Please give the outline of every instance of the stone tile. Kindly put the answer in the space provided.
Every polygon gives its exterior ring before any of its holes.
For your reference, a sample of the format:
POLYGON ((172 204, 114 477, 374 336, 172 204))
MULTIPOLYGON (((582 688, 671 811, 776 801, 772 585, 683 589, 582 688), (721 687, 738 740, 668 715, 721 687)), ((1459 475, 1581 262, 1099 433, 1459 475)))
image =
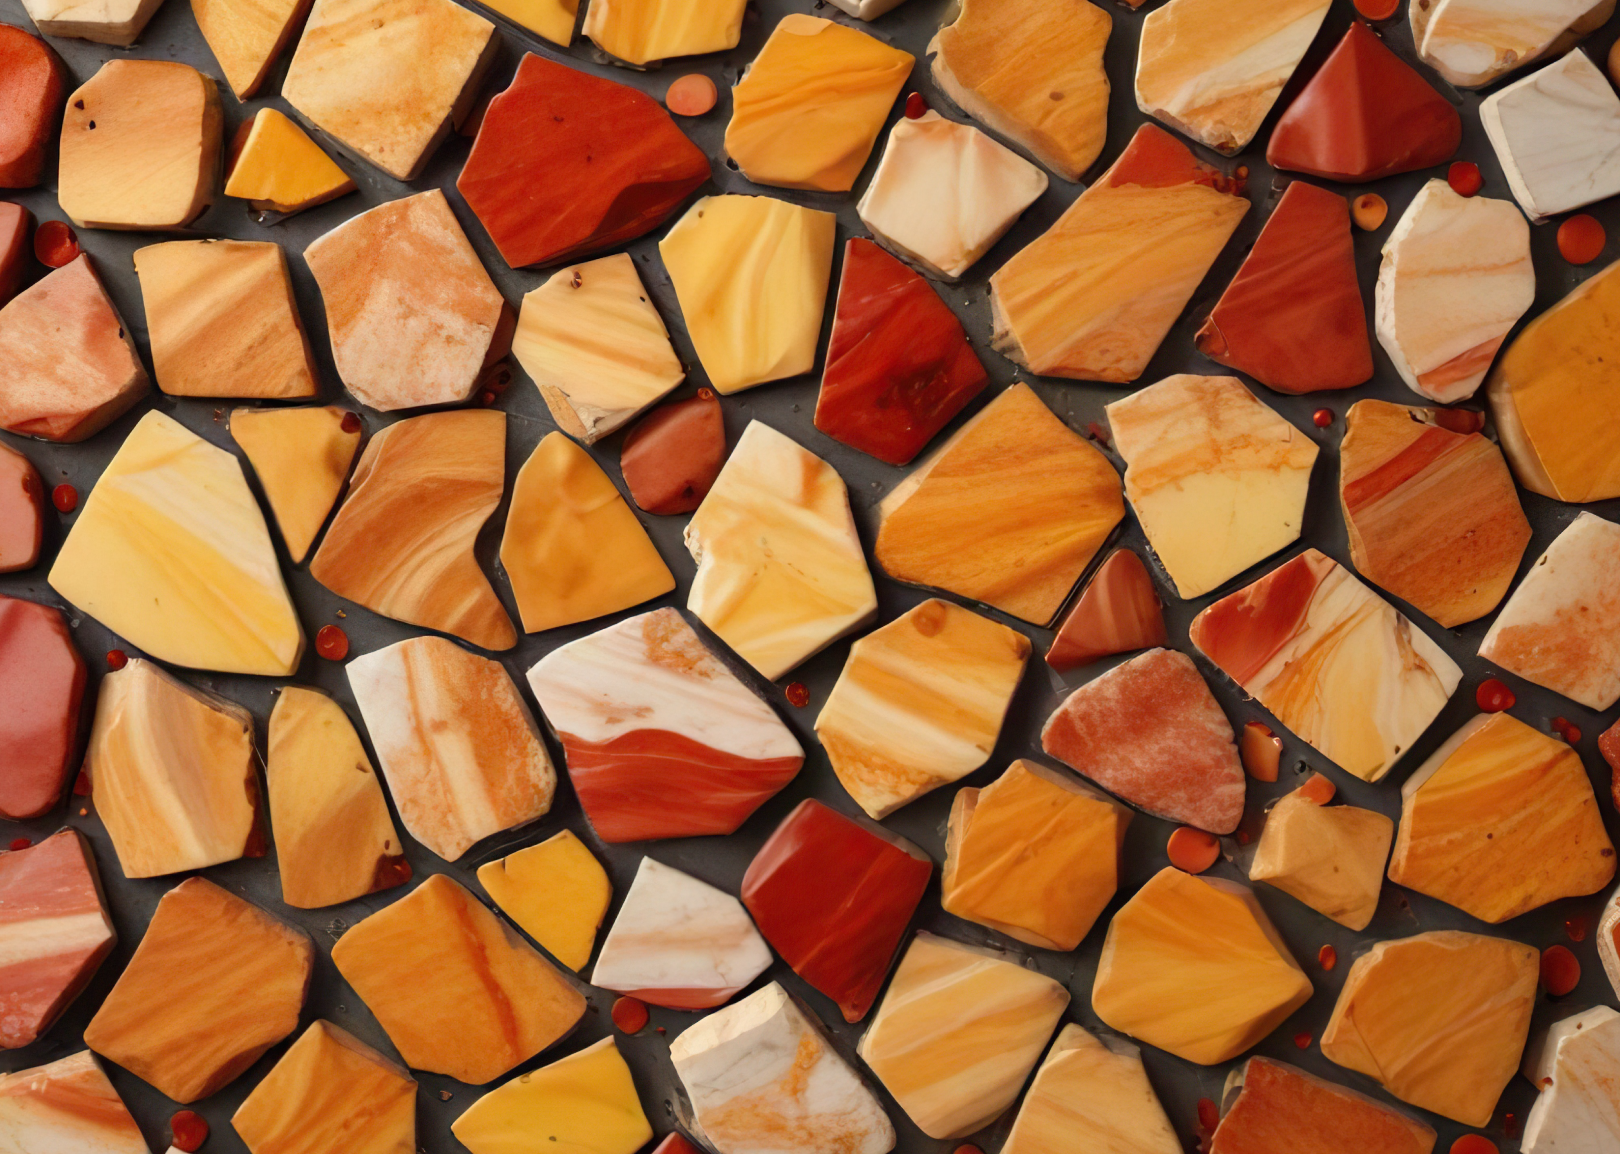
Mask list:
POLYGON ((228 430, 251 464, 294 564, 302 563, 339 498, 360 445, 362 434, 357 415, 336 406, 231 410, 228 430))
POLYGON ((502 911, 558 961, 578 972, 589 961, 597 933, 612 897, 610 879, 593 854, 570 830, 565 829, 544 841, 478 867, 477 879, 502 911))
POLYGON ((1620 193, 1620 97, 1599 68, 1578 49, 1543 68, 1492 93, 1480 103, 1480 117, 1515 198, 1534 222, 1620 193))
POLYGON ((52 606, 0 595, 0 698, 9 704, 0 718, 0 762, 7 768, 0 780, 0 816, 10 820, 28 820, 44 815, 60 803, 80 745, 80 721, 87 676, 86 664, 76 649, 65 614, 52 606))
POLYGON ((1115 550, 1101 563, 1059 625, 1045 660, 1054 671, 1062 674, 1111 655, 1164 646, 1168 640, 1162 606, 1147 567, 1135 551, 1123 548, 1115 550))
POLYGON ((1267 813, 1256 850, 1247 870, 1250 881, 1265 881, 1319 913, 1357 932, 1364 930, 1375 915, 1396 824, 1382 813, 1347 805, 1324 805, 1302 786, 1279 798, 1267 813))

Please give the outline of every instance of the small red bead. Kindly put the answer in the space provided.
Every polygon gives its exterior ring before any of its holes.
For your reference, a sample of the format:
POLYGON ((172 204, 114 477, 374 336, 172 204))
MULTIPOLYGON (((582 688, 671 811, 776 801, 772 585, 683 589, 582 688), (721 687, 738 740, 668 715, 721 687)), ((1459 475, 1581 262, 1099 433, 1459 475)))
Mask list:
POLYGON ((1324 945, 1319 949, 1318 960, 1321 967, 1324 971, 1331 971, 1335 968, 1337 961, 1337 954, 1335 948, 1331 945, 1324 945))
POLYGON ((982 1148, 970 1143, 964 1143, 955 1148, 952 1154, 983 1154, 982 1148))
POLYGON ((1588 921, 1583 915, 1574 915, 1565 920, 1565 928, 1566 936, 1573 942, 1583 942, 1588 934, 1588 921))
POLYGON ((1296 1047, 1302 1050, 1309 1048, 1313 1040, 1311 1033, 1303 1031, 1296 1034, 1294 1040, 1296 1047))
POLYGON ((343 629, 335 625, 329 624, 321 627, 316 636, 316 648, 319 655, 327 660, 340 661, 347 656, 349 649, 349 640, 343 629))
POLYGON ((209 1127, 207 1122, 193 1111, 181 1109, 171 1119, 171 1144, 180 1150, 190 1153, 199 1149, 209 1136, 209 1127))
POLYGON ((56 485, 52 492, 52 503, 58 511, 65 514, 73 512, 77 508, 79 497, 76 488, 69 484, 56 485))
POLYGON ((48 220, 41 223, 35 233, 33 243, 35 256, 49 268, 60 268, 70 263, 80 255, 81 249, 72 227, 62 221, 48 220))
POLYGON ((355 412, 344 412, 341 422, 341 428, 343 432, 351 434, 358 433, 361 429, 361 420, 355 412))
POLYGON ((1542 954, 1540 966, 1541 983, 1551 997, 1562 997, 1573 991, 1579 983, 1581 975, 1581 963, 1566 946, 1559 944, 1548 947, 1542 954))
POLYGON ((785 688, 785 695, 790 704, 801 708, 807 705, 810 699, 809 689, 801 682, 792 682, 785 688))
POLYGON ((105 659, 109 671, 116 671, 125 667, 129 660, 127 655, 124 651, 117 649, 107 651, 105 659))
POLYGON ((1589 215, 1579 214, 1568 218, 1560 224, 1557 234, 1558 249, 1565 260, 1574 265, 1585 265, 1599 258, 1606 244, 1606 233, 1601 223, 1589 215))
POLYGON ((1498 1148, 1495 1143, 1481 1135, 1475 1134, 1466 1134, 1455 1140, 1450 1149, 1450 1154, 1499 1154, 1498 1148))
POLYGON ((82 770, 76 775, 73 791, 74 796, 88 796, 91 792, 91 779, 89 775, 86 771, 82 770))
POLYGON ((1110 435, 1108 430, 1096 421, 1088 423, 1087 430, 1090 437, 1105 448, 1110 446, 1110 435))
POLYGON ((1481 683, 1476 692, 1476 703, 1483 712, 1492 713, 1502 712, 1515 706, 1516 699, 1511 690, 1498 679, 1490 678, 1481 683))
POLYGON ((1478 168, 1474 163, 1466 161, 1456 161, 1449 166, 1447 181, 1454 192, 1463 197, 1471 197, 1479 192, 1483 184, 1483 179, 1478 168))
POLYGON ((1208 1132, 1212 1132, 1219 1126, 1220 1116, 1217 1105, 1209 1098, 1200 1098, 1197 1103, 1197 1125, 1208 1132))
POLYGON ((912 92, 907 97, 905 105, 905 118, 914 120, 921 118, 929 109, 926 99, 918 92, 912 92))
POLYGON ((637 998, 625 996, 617 999, 612 1008, 611 1015, 615 1027, 626 1034, 634 1034, 645 1028, 649 1020, 649 1013, 647 1005, 637 998))
POLYGON ((1521 1130, 1517 1116, 1511 1112, 1504 1113, 1503 1124, 1504 1135, 1510 1139, 1520 1138, 1521 1130))
POLYGON ((1382 21, 1391 18, 1399 8, 1399 0, 1355 0, 1354 5, 1358 13, 1368 20, 1373 21, 1382 21))
POLYGON ((1333 423, 1334 415, 1330 409, 1323 408, 1315 411, 1313 415, 1313 422, 1316 427, 1321 428, 1327 428, 1333 423))
POLYGON ((24 837, 19 837, 9 842, 9 849, 12 851, 18 851, 30 848, 33 843, 30 838, 24 837))

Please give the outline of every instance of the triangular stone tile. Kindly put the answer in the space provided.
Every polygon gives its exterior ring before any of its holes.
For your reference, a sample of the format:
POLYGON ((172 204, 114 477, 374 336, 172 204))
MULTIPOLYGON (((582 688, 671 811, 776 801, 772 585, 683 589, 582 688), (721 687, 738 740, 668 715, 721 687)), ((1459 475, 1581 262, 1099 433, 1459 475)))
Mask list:
POLYGON ((1100 565, 1060 625, 1045 660, 1053 670, 1062 673, 1107 656, 1166 645, 1167 634, 1162 607, 1148 570, 1140 556, 1130 549, 1117 549, 1100 565))
POLYGON ((339 497, 360 443, 361 429, 357 416, 340 408, 331 406, 275 409, 235 409, 230 416, 230 433, 253 466, 294 564, 301 564, 339 497))

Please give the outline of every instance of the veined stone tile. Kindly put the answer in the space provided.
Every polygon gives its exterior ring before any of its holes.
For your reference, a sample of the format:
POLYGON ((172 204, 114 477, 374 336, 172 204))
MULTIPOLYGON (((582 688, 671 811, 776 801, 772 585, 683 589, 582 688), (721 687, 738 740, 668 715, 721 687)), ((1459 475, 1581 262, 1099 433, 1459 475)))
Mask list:
POLYGON ((1128 802, 1153 815, 1222 835, 1235 830, 1242 816, 1246 785, 1231 726, 1189 657, 1173 650, 1151 649, 1073 691, 1048 718, 1040 733, 1043 750, 1128 802))
POLYGON ((736 897, 645 856, 618 914, 603 943, 590 980, 592 985, 673 1009, 702 1010, 722 1005, 758 977, 772 962, 771 952, 736 897))
POLYGON ((8 704, 0 719, 0 762, 6 769, 0 780, 0 817, 10 820, 27 820, 42 816, 56 806, 61 799, 79 747, 81 714, 87 677, 86 663, 77 651, 64 613, 55 607, 0 595, 0 700, 8 704))
POLYGON ((1506 595, 1532 533, 1500 449, 1479 432, 1459 433, 1440 426, 1444 411, 1410 408, 1372 399, 1357 402, 1348 410, 1340 453, 1340 495, 1353 563, 1361 574, 1449 629, 1490 613, 1506 595))
POLYGON ((349 661, 345 670, 404 827, 423 845, 447 861, 459 860, 474 843, 495 833, 528 824, 550 811, 557 778, 530 712, 505 668, 497 661, 482 658, 442 637, 414 637, 349 661))
POLYGON ((1073 1022, 1064 1026, 1034 1077, 1001 1154, 1086 1154, 1099 1149, 1115 1154, 1183 1154, 1183 1147, 1147 1077, 1138 1048, 1120 1039, 1100 1039, 1073 1022))
POLYGON ((360 446, 361 430, 356 415, 335 406, 283 408, 233 409, 228 429, 254 469, 294 565, 302 563, 338 499, 360 446))
POLYGON ((561 963, 578 972, 590 959, 597 932, 611 900, 611 883, 601 864, 572 832, 565 829, 545 841, 478 867, 477 879, 502 911, 561 963))
POLYGON ((1529 229, 1521 214, 1508 202, 1480 196, 1462 198, 1443 179, 1432 179, 1421 189, 1386 241, 1374 298, 1378 339, 1407 385, 1422 396, 1443 403, 1453 403, 1474 395, 1505 337, 1534 300, 1536 277, 1530 254, 1529 229))
POLYGON ((178 665, 221 672, 287 676, 295 670, 303 654, 304 636, 278 567, 268 529, 235 457, 201 438, 171 418, 153 410, 134 427, 85 500, 49 574, 49 583, 64 597, 149 656, 178 665))
POLYGON ((1125 514, 1118 473, 1103 454, 1055 416, 1026 384, 1014 383, 966 422, 883 498, 874 556, 888 575, 899 581, 934 587, 981 602, 1039 626, 1051 621, 1092 559, 1125 514))
POLYGON ((1024 634, 949 602, 932 598, 852 644, 848 659, 816 721, 815 730, 842 785, 867 814, 878 820, 932 790, 968 775, 990 759, 1031 649, 1024 634))
POLYGON ((84 1043, 97 1053, 134 1073, 177 1102, 189 1104, 215 1093, 248 1069, 263 1053, 296 1029, 311 977, 315 951, 309 935, 200 877, 192 877, 162 896, 134 955, 84 1031, 84 1043))
POLYGON ((593 0, 587 10, 582 33, 605 53, 637 68, 668 58, 723 52, 739 45, 746 0, 593 0))
POLYGON ((1492 625, 1479 649, 1480 656, 1506 670, 1596 710, 1606 710, 1620 698, 1620 558, 1620 525, 1585 512, 1578 514, 1531 567, 1492 625))
POLYGON ((589 445, 621 427, 680 383, 686 375, 670 343, 667 329, 652 303, 628 253, 620 253, 561 269, 523 298, 511 352, 531 377, 561 430, 589 445))
POLYGON ((570 782, 597 835, 610 844, 670 837, 721 836, 734 832, 755 810, 791 780, 803 762, 803 750, 789 728, 701 639, 674 608, 665 608, 631 618, 555 649, 529 670, 528 681, 565 754, 570 782))
POLYGON ((259 90, 271 68, 299 28, 309 11, 310 0, 192 0, 191 7, 199 28, 238 101, 245 102, 259 90))
POLYGON ((84 1050, 42 1066, 0 1075, 0 1140, 16 1151, 70 1150, 83 1154, 151 1154, 139 1127, 89 1050, 84 1050))
POLYGON ((1230 155, 1241 151, 1254 136, 1322 24, 1330 5, 1324 0, 1287 0, 1281 4, 1255 0, 1173 0, 1150 14, 1143 23, 1135 79, 1136 104, 1144 112, 1216 150, 1230 155))
POLYGON ((38 562, 43 539, 43 482, 29 458, 7 445, 0 445, 0 573, 18 572, 31 568, 38 562))
POLYGON ((882 245, 923 268, 930 275, 954 282, 982 257, 1048 187, 1045 173, 974 127, 944 119, 931 110, 916 119, 902 118, 891 129, 880 161, 857 207, 861 220, 882 245))
POLYGON ((1250 880, 1266 882, 1327 917, 1358 932, 1364 930, 1375 914, 1396 825, 1383 813, 1345 805, 1324 805, 1302 786, 1278 799, 1269 810, 1248 873, 1250 880))
POLYGON ((1541 1093, 1525 1118, 1522 1146, 1523 1154, 1600 1154, 1620 1143, 1620 1105, 1611 1089, 1620 1079, 1620 1013, 1604 1005, 1557 1021, 1527 1050, 1523 1071, 1541 1093))
POLYGON ((1278 392, 1297 394, 1352 387, 1370 379, 1373 367, 1362 294, 1357 280, 1349 210, 1344 197, 1297 179, 1290 183, 1243 264, 1194 338, 1199 351, 1221 364, 1238 369, 1278 392))
POLYGON ((709 493, 687 525, 683 540, 699 566, 688 596, 688 609, 767 680, 779 677, 827 645, 871 620, 877 609, 875 590, 856 531, 844 482, 834 468, 780 432, 756 420, 748 425, 709 493))
POLYGON ((1330 558, 1311 548, 1243 589, 1211 605, 1194 619, 1189 635, 1194 645, 1289 729, 1354 776, 1373 782, 1383 777, 1431 724, 1461 680, 1461 670, 1429 637, 1330 558))
POLYGON ((568 1035, 585 1012, 585 998, 568 979, 460 885, 444 874, 433 874, 407 896, 356 923, 332 947, 332 960, 343 977, 375 1016, 407 1065, 476 1085, 486 1084, 568 1035))
POLYGON ((1516 1070, 1528 1031, 1538 981, 1539 951, 1517 942, 1458 931, 1436 931, 1376 944, 1351 966, 1330 1020, 1320 1039, 1323 1057, 1372 1078, 1396 1098, 1472 1127, 1487 1126, 1501 1093, 1516 1070))
POLYGON ((1518 0, 1435 0, 1411 5, 1409 12, 1414 42, 1422 59, 1456 87, 1479 88, 1528 64, 1562 52, 1607 21, 1614 11, 1614 0, 1557 0, 1529 3, 1518 0))
MULTIPOLYGON (((34 215, 22 205, 8 201, 0 201, 0 308, 9 303, 21 289, 25 272, 31 269, 34 258, 32 240, 35 229, 34 215)), ((4 34, 0 32, 0 61, 5 59, 4 34)), ((4 153, 0 151, 0 176, 4 171, 4 153)), ((0 133, 0 150, 5 148, 3 133, 0 133)), ((0 98, 5 94, 0 86, 0 98)))
POLYGON ((914 844, 873 823, 841 815, 815 799, 805 799, 785 818, 756 854, 742 880, 741 898, 763 935, 805 981, 837 1003, 846 1022, 861 1021, 877 997, 910 920, 931 878, 933 861, 914 844))
POLYGON ((1271 1059, 1255 1056, 1228 1079, 1227 1097, 1231 1100, 1214 1134, 1211 1154, 1274 1154, 1285 1149, 1293 1154, 1334 1154, 1351 1149, 1360 1154, 1432 1154, 1437 1136, 1432 1128, 1366 1096, 1271 1059))
POLYGON ((835 230, 835 215, 768 197, 727 194, 699 199, 659 243, 659 250, 679 301, 689 337, 716 392, 730 394, 759 384, 809 372, 813 368, 830 274, 835 230))
POLYGON ((1610 983, 1620 998, 1620 890, 1617 890, 1608 900, 1601 914, 1595 934, 1599 956, 1610 983))
POLYGON ((933 57, 932 76, 942 91, 964 111, 1068 181, 1077 181, 1099 156, 1105 143, 1110 85, 1102 61, 1113 22, 1107 11, 1084 0, 963 0, 955 20, 939 30, 926 49, 933 57))
POLYGON ((224 193, 228 196, 246 199, 258 210, 292 214, 355 191, 355 183, 295 122, 274 108, 264 107, 256 113, 249 131, 227 172, 224 193))
POLYGON ((620 449, 620 466, 627 488, 639 508, 654 515, 677 515, 694 511, 702 502, 719 476, 726 454, 725 431, 720 403, 710 389, 700 389, 695 396, 661 405, 639 421, 626 433, 620 449))
POLYGON ((517 632, 473 555, 477 534, 501 501, 505 477, 506 416, 498 410, 462 410, 421 416, 390 425, 371 438, 354 473, 350 491, 310 565, 310 574, 328 589, 375 612, 427 628, 439 629, 494 651, 513 647, 517 632))
MULTIPOLYGON (((895 1146, 895 1130, 874 1095, 825 1038, 816 1022, 775 982, 736 1004, 705 1017, 672 1040, 669 1053, 706 1139, 722 1154, 769 1154, 783 1149, 784 1140, 805 1154, 885 1154, 895 1146)), ((678 1148, 665 1149, 680 1136, 672 1134, 658 1150, 678 1154, 678 1148)))
POLYGON ((1105 407, 1116 448, 1125 461, 1124 490, 1151 546, 1185 600, 1201 596, 1299 538, 1317 444, 1260 401, 1235 378, 1177 374, 1105 407))
POLYGON ((491 22, 450 0, 315 0, 282 86, 282 96, 304 119, 399 181, 414 180, 453 126, 461 124, 477 97, 479 85, 497 53, 501 40, 491 22))
MULTIPOLYGON (((4 80, 0 82, 0 96, 8 110, 0 134, 0 188, 30 188, 38 185, 43 178, 47 152, 56 135, 68 76, 59 57, 43 40, 18 27, 7 25, 0 32, 0 60, 4 65, 4 80)), ((51 5, 39 0, 26 6, 38 27, 47 22, 34 15, 34 11, 51 5)))
POLYGON ((636 1154, 653 1136, 630 1072, 612 1037, 606 1037, 575 1053, 513 1079, 481 1097, 452 1123, 452 1133, 473 1154, 502 1154, 533 1145, 542 1134, 560 1150, 582 1154, 636 1154))
POLYGON ((991 277, 992 344, 1016 363, 1040 375, 1124 383, 1137 379, 1248 209, 1249 203, 1222 173, 1195 160, 1188 148, 1154 125, 1143 125, 1114 164, 1078 197, 1046 233, 1019 252, 991 277))
POLYGON ((1059 626, 1044 660, 1055 672, 1064 673, 1107 656, 1166 645, 1168 638, 1161 603, 1145 564, 1133 550, 1121 548, 1116 550, 1099 566, 1059 626))
MULTIPOLYGON (((45 1033, 90 981, 116 943, 116 933, 109 917, 89 841, 70 827, 32 846, 0 855, 0 1035, 0 1048, 13 1049, 28 1045, 45 1033)), ((0 1137, 6 1132, 0 1121, 0 1137)))
POLYGON ((1601 70, 1578 49, 1530 75, 1499 89, 1480 103, 1480 117, 1512 191, 1526 214, 1536 221, 1610 197, 1620 191, 1620 98, 1601 70))

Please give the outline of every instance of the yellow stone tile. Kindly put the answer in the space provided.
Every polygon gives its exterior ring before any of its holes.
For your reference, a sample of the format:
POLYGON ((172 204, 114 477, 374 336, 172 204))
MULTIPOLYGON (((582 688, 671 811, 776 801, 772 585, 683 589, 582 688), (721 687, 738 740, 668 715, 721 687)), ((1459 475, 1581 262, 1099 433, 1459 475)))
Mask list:
POLYGON ((822 191, 849 191, 864 165, 915 59, 856 29, 795 12, 783 17, 733 92, 733 113, 724 138, 726 151, 749 179, 758 184, 822 191))
POLYGON ((1073 1023, 1064 1026, 1035 1076, 1000 1154, 1183 1154, 1183 1147, 1148 1079, 1137 1048, 1119 1039, 1099 1039, 1073 1023))
POLYGON ((274 108, 261 108, 255 116, 241 151, 227 177, 224 190, 225 195, 249 200, 255 208, 289 214, 329 201, 356 189, 354 182, 295 122, 274 108))
POLYGON ((1159 872, 1116 913, 1108 929, 1092 991, 1093 1009, 1105 1024, 1191 1062, 1209 1066, 1225 1062, 1257 1044, 1311 997, 1312 986, 1248 888, 1219 878, 1191 876, 1169 866, 1159 872))
POLYGON ((830 273, 835 230, 835 216, 772 198, 728 194, 699 199, 660 242, 659 250, 674 287, 692 343, 715 390, 726 395, 762 383, 809 372, 813 368, 830 273))
POLYGON ((1581 756, 1563 740, 1542 733, 1505 713, 1476 716, 1436 750, 1402 786, 1403 811, 1389 870, 1389 880, 1455 906, 1490 924, 1497 924, 1561 898, 1591 894, 1608 885, 1616 873, 1615 853, 1581 756))
POLYGON ((981 602, 1041 626, 1052 620, 1089 562, 1125 514, 1118 474, 1105 456, 1056 417, 1026 384, 1015 383, 988 404, 927 458, 882 500, 875 558, 896 580, 934 587, 981 602))
POLYGON ((229 432, 252 464, 294 564, 301 564, 339 497, 360 443, 361 429, 345 430, 344 420, 352 414, 335 406, 265 409, 236 408, 229 416, 229 432))
POLYGON ((547 840, 479 867, 477 879, 497 905, 540 945, 570 969, 578 971, 589 961, 597 933, 611 899, 611 884, 605 871, 590 851, 571 831, 565 829, 547 840))
POLYGON ((486 7, 559 46, 567 47, 572 41, 578 18, 579 0, 481 0, 486 7))
POLYGON ((629 64, 643 66, 663 59, 724 51, 738 46, 746 0, 591 0, 582 30, 601 50, 629 64))
POLYGON ((288 676, 297 668, 304 648, 304 634, 282 580, 267 527, 234 456, 206 442, 169 417, 154 410, 139 421, 91 491, 58 554, 48 580, 57 592, 149 656, 179 665, 222 672, 288 676))
POLYGON ((960 789, 953 804, 948 829, 941 899, 945 911, 1041 948, 1069 951, 1078 947, 1117 890, 1121 849, 1132 811, 1077 779, 1031 761, 1019 759, 988 787, 960 789))
POLYGON ((311 0, 191 0, 192 11, 202 34, 238 100, 245 101, 258 91, 270 69, 300 26, 309 11, 311 0))
POLYGON ((1488 1125, 1500 1095, 1516 1071, 1527 1037, 1539 975, 1539 953, 1534 947, 1508 940, 1458 931, 1436 931, 1378 944, 1353 963, 1320 1043, 1324 1058, 1373 1078, 1397 1098, 1476 1128, 1488 1125))
POLYGON ((1322 806, 1295 790, 1277 801, 1268 814, 1248 873, 1251 881, 1265 881, 1326 916, 1358 932, 1366 928, 1375 913, 1394 830, 1394 821, 1380 813, 1346 805, 1322 806))
POLYGON ((629 1069, 610 1036, 546 1066, 521 1075, 480 1098, 451 1125, 454 1136, 474 1154, 529 1154, 544 1139, 546 1154, 634 1154, 653 1137, 629 1069))

